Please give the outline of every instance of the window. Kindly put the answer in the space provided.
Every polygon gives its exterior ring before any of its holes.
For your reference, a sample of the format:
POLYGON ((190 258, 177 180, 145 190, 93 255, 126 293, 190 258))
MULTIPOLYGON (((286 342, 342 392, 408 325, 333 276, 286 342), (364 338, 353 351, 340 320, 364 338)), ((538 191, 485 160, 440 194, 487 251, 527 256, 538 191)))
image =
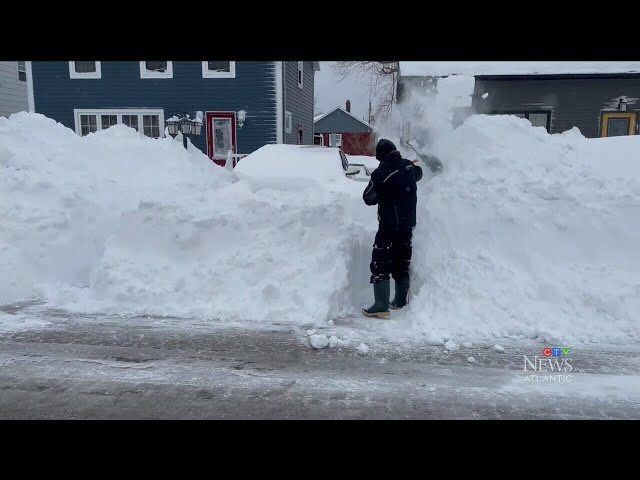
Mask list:
POLYGON ((628 118, 609 118, 607 128, 607 137, 620 136, 625 136, 629 134, 630 119, 628 118))
POLYGON ((603 111, 601 119, 601 137, 608 137, 632 135, 636 135, 638 130, 637 117, 638 117, 637 112, 617 111, 603 111))
POLYGON ((287 111, 285 113, 285 129, 286 133, 292 133, 292 113, 287 111))
POLYGON ((95 61, 70 61, 69 64, 70 78, 75 79, 101 79, 101 62, 95 61))
POLYGON ((159 138, 164 136, 164 112, 160 109, 151 110, 147 109, 106 109, 102 110, 82 109, 75 109, 74 113, 76 124, 76 133, 82 136, 84 136, 97 131, 104 130, 116 124, 123 124, 147 136, 154 138, 159 138))
POLYGON ((297 70, 298 70, 297 74, 298 80, 298 86, 303 89, 303 84, 304 62, 302 61, 298 61, 298 65, 297 70))
POLYGON ((143 115, 143 135, 154 138, 160 138, 159 121, 159 115, 143 115))
POLYGON ((97 124, 96 115, 80 115, 80 121, 81 137, 97 131, 97 124))
POLYGON ((137 131, 139 131, 138 115, 129 115, 123 114, 122 117, 122 123, 127 126, 136 130, 137 131))
POLYGON ((527 118, 534 127, 542 127, 547 128, 548 117, 548 113, 530 113, 527 118))
POLYGON ((26 82, 27 78, 26 73, 26 62, 22 61, 17 61, 18 80, 22 82, 26 82))
POLYGON ((329 134, 328 136, 329 138, 329 146, 332 147, 341 147, 342 145, 342 134, 329 134), (333 143, 334 141, 334 135, 335 135, 335 144, 333 143))
POLYGON ((173 78, 172 62, 168 61, 140 61, 140 77, 145 79, 158 78, 173 78))
POLYGON ((345 154, 341 151, 340 150, 340 155, 343 168, 343 169, 345 172, 349 170, 349 164, 345 154))
POLYGON ((202 74, 203 78, 235 78, 235 62, 229 61, 203 61, 202 64, 202 74))
POLYGON ((101 128, 104 129, 109 128, 109 127, 117 124, 117 115, 101 115, 101 128))

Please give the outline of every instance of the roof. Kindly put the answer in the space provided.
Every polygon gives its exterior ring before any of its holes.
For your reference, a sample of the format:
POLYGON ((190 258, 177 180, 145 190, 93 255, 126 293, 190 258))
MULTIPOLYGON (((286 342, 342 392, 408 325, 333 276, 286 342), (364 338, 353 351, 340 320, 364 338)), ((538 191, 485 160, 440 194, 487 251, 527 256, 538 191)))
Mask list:
POLYGON ((640 73, 640 62, 602 61, 604 62, 552 61, 496 61, 492 62, 486 61, 461 61, 441 62, 400 62, 399 69, 401 76, 446 76, 455 74, 477 76, 518 76, 539 75, 583 75, 587 74, 596 75, 607 74, 615 76, 619 74, 631 74, 640 73))
POLYGON ((314 117, 314 124, 320 120, 332 114, 337 111, 341 111, 359 122, 365 126, 372 130, 376 130, 376 127, 355 116, 349 112, 340 107, 336 107, 336 108, 326 113, 314 117))
POLYGON ((627 78, 636 79, 640 79, 640 72, 636 73, 618 73, 566 74, 539 74, 517 75, 476 75, 475 78, 479 80, 553 80, 586 79, 596 79, 600 80, 605 79, 623 79, 627 78))

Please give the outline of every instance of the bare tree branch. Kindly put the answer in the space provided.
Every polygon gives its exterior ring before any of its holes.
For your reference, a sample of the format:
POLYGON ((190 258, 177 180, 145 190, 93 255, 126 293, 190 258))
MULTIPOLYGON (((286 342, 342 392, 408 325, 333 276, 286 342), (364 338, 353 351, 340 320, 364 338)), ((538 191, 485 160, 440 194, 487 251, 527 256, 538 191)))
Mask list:
POLYGON ((334 71, 338 76, 340 82, 348 77, 356 77, 368 79, 370 98, 374 106, 374 117, 378 120, 385 121, 390 117, 393 106, 396 101, 396 93, 397 75, 399 64, 397 61, 340 61, 334 63, 332 67, 334 71))

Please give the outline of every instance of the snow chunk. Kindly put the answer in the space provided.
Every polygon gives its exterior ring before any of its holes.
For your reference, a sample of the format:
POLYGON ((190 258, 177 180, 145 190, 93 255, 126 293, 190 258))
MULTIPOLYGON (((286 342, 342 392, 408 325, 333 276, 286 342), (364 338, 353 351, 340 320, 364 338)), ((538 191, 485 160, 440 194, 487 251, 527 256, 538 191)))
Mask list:
POLYGON ((311 336, 315 334, 316 334, 316 329, 308 329, 310 330, 306 330, 306 334, 309 336, 311 336))
POLYGON ((452 340, 448 340, 445 344, 444 346, 445 350, 450 351, 455 351, 459 349, 459 346, 452 340))
POLYGON ((312 346, 316 349, 322 349, 328 346, 329 344, 329 339, 324 335, 311 335, 310 338, 310 342, 312 346))
POLYGON ((468 362, 471 363, 477 363, 477 361, 473 356, 469 356, 467 359, 468 362))
POLYGON ((466 348, 471 348, 473 345, 473 343, 468 341, 464 341, 462 345, 466 348))
POLYGON ((342 345, 343 343, 337 336, 333 335, 329 338, 329 344, 330 348, 334 348, 342 345))
POLYGON ((357 348, 358 353, 363 356, 368 354, 369 350, 369 348, 366 344, 362 343, 361 342, 357 348))
POLYGON ((495 344, 493 348, 497 351, 500 352, 504 353, 505 351, 504 347, 498 344, 495 344))

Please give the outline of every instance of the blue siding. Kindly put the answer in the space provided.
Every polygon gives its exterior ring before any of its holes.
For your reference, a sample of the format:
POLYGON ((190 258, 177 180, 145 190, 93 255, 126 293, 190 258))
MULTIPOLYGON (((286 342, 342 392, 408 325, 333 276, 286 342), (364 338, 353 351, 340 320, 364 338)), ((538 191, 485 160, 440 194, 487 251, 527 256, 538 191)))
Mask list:
MULTIPOLYGON (((101 63, 102 79, 70 79, 68 62, 33 62, 34 99, 36 112, 43 114, 75 130, 73 109, 138 108, 160 108, 164 110, 165 119, 183 112, 193 115, 194 111, 247 111, 247 118, 243 128, 237 127, 237 153, 248 154, 268 143, 276 143, 276 91, 274 62, 261 62, 255 61, 235 62, 236 78, 230 79, 202 78, 202 63, 198 61, 173 61, 173 79, 140 79, 139 61, 106 61, 101 63)), ((206 138, 204 133, 193 143, 206 154, 206 138)))

